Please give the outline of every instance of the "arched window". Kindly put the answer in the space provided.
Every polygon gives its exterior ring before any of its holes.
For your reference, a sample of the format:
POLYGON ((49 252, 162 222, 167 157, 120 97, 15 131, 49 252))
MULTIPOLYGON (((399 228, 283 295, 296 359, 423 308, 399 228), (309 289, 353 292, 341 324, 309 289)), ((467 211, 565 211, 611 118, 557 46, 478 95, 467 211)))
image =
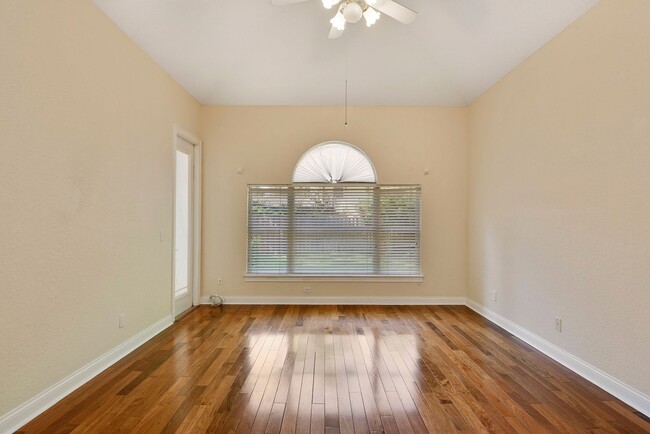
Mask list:
POLYGON ((420 261, 420 185, 381 185, 376 183, 376 171, 370 159, 358 147, 342 142, 327 142, 312 147, 300 157, 294 171, 291 185, 248 185, 248 232, 247 279, 295 276, 299 278, 358 277, 364 279, 371 277, 412 279, 421 280, 420 261))
POLYGON ((299 160, 294 170, 292 182, 297 183, 376 183, 376 172, 372 163, 365 153, 355 146, 345 142, 326 142, 315 146, 306 151, 299 160))

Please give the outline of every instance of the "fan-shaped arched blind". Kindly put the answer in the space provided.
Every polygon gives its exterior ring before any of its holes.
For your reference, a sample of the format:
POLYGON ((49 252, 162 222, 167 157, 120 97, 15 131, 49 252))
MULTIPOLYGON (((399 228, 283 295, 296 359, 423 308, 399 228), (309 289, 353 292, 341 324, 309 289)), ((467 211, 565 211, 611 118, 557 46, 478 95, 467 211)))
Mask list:
POLYGON ((299 160, 294 171, 293 178, 293 183, 376 183, 376 174, 373 164, 361 150, 350 144, 339 142, 328 142, 312 147, 299 160))

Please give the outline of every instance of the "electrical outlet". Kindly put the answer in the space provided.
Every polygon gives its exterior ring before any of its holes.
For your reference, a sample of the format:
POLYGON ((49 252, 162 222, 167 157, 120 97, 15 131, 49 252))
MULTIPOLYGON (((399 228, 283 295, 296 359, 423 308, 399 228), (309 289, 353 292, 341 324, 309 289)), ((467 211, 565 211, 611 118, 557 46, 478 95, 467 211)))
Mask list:
POLYGON ((555 330, 558 332, 562 332, 562 319, 560 318, 555 318, 555 330))
POLYGON ((222 285, 223 283, 223 278, 224 277, 220 276, 218 278, 217 284, 218 282, 218 285, 222 285))
POLYGON ((493 302, 496 302, 497 300, 497 293, 496 291, 492 291, 491 294, 491 298, 493 302))
POLYGON ((119 315, 119 328, 123 328, 125 327, 126 319, 126 315, 127 314, 123 313, 119 315))
POLYGON ((311 287, 304 287, 304 293, 311 293, 312 290, 311 287))

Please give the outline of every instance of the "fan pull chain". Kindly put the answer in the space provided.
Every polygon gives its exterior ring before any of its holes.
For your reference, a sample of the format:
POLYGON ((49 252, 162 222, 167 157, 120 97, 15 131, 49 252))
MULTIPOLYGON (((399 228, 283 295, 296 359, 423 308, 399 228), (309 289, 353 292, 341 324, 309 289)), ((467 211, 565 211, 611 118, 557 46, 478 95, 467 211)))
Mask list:
POLYGON ((348 51, 348 40, 346 37, 344 46, 345 48, 345 98, 344 96, 345 111, 344 128, 348 128, 348 58, 349 60, 348 51))
POLYGON ((345 121, 344 125, 347 129, 348 123, 348 81, 346 78, 345 83, 345 121))

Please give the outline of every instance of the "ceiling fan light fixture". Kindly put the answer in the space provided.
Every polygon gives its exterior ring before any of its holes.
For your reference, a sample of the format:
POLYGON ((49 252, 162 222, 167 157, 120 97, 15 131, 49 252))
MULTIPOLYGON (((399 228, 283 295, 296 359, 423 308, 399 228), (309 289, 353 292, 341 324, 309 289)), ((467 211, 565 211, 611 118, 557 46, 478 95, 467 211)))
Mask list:
POLYGON ((327 9, 331 9, 334 5, 338 4, 340 0, 322 0, 322 2, 323 6, 327 9))
POLYGON ((358 3, 353 1, 346 2, 341 8, 341 11, 347 22, 354 23, 358 22, 361 18, 363 14, 363 9, 358 3))
POLYGON ((363 15, 365 19, 367 27, 371 27, 373 25, 378 21, 381 16, 381 13, 370 7, 368 7, 363 13, 363 15))
POLYGON ((333 27, 342 32, 345 28, 346 19, 342 12, 339 10, 337 13, 330 21, 333 27))
MULTIPOLYGON (((325 9, 331 9, 336 6, 336 14, 330 19, 331 27, 328 36, 329 39, 336 39, 342 36, 348 23, 354 24, 364 18, 367 27, 372 27, 379 20, 381 16, 386 16, 404 24, 410 24, 418 17, 416 12, 404 6, 397 1, 393 0, 320 0, 325 9)), ((279 6, 310 1, 308 0, 270 0, 272 5, 279 6)))

